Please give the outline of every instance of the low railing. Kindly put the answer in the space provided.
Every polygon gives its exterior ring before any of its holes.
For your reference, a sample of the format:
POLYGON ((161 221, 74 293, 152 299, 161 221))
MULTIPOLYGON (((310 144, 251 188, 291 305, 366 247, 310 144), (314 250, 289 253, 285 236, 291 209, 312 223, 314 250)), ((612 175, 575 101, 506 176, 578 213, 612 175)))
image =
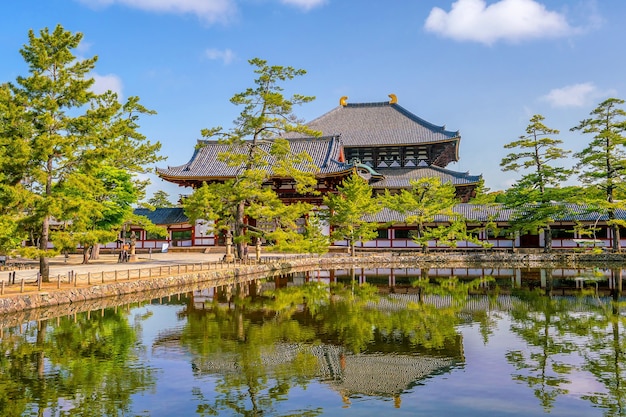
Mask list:
MULTIPOLYGON (((84 285, 92 285, 123 281, 127 281, 177 275, 214 270, 220 270, 265 264, 269 264, 287 260, 319 259, 319 256, 307 254, 295 254, 291 255, 263 256, 258 260, 252 258, 238 259, 228 262, 222 260, 209 262, 204 262, 173 264, 136 268, 79 272, 72 270, 63 273, 51 274, 47 288, 56 283, 57 289, 71 287, 76 287, 84 285)), ((15 293, 22 293, 30 291, 41 291, 44 284, 41 279, 39 271, 33 268, 15 268, 17 269, 0 274, 0 296, 8 292, 15 293)))

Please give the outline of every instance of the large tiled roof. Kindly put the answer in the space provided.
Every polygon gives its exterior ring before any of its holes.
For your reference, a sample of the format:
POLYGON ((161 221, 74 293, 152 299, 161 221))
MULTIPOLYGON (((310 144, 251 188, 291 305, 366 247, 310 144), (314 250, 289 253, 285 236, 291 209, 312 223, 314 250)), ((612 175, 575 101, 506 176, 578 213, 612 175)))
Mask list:
MULTIPOLYGON (((505 223, 510 221, 515 211, 507 208, 501 204, 480 204, 462 203, 454 206, 454 211, 470 221, 481 222, 492 221, 505 223)), ((154 210, 136 208, 133 213, 147 217, 155 224, 160 225, 179 224, 188 223, 188 219, 181 208, 158 208, 154 210)), ((567 212, 554 221, 559 222, 572 222, 576 221, 591 222, 606 222, 609 217, 605 214, 600 214, 585 205, 566 204, 567 212)), ((404 223, 407 215, 385 208, 374 217, 368 217, 367 220, 383 223, 404 223)), ((626 211, 619 209, 615 214, 617 219, 626 219, 626 211)), ((448 220, 446 216, 437 216, 435 222, 444 222, 448 220)))
POLYGON ((390 169, 384 168, 378 168, 377 172, 384 175, 384 179, 380 181, 371 184, 374 189, 406 189, 410 188, 410 180, 417 180, 423 178, 437 177, 444 183, 449 182, 456 186, 474 184, 480 181, 482 175, 470 175, 467 173, 454 171, 432 165, 430 166, 418 166, 414 168, 394 168, 390 169))
POLYGON ((153 210, 142 208, 138 208, 134 210, 134 214, 147 217, 151 222, 157 225, 167 225, 188 223, 188 219, 182 208, 178 207, 174 208, 157 208, 153 210))
MULTIPOLYGON (((506 209, 501 205, 478 205, 463 203, 455 206, 453 211, 461 215, 470 221, 483 222, 491 220, 498 222, 507 222, 510 218, 512 214, 512 210, 506 209)), ((406 217, 417 213, 410 213, 404 214, 385 208, 376 215, 372 217, 367 217, 368 221, 383 223, 406 223, 406 217)), ((446 216, 435 216, 435 222, 445 222, 450 219, 446 216)))
MULTIPOLYGON (((198 141, 198 145, 190 161, 185 164, 179 166, 163 168, 157 168, 157 174, 164 179, 195 180, 229 178, 235 177, 241 167, 228 166, 225 162, 218 160, 218 155, 231 150, 230 146, 216 141, 198 141)), ((341 148, 341 141, 338 137, 330 136, 331 137, 293 139, 289 140, 292 154, 304 152, 311 156, 313 164, 319 168, 320 175, 342 172, 351 167, 339 161, 341 148)), ((269 153, 267 159, 268 164, 266 169, 271 172, 273 164, 269 153)), ((247 147, 243 146, 235 150, 242 153, 247 152, 247 147)), ((269 152, 270 142, 260 145, 269 152)), ((305 170, 308 168, 300 165, 299 169, 305 170)))
MULTIPOLYGON (((511 209, 507 209, 503 204, 480 204, 462 203, 454 206, 453 211, 459 214, 470 221, 481 222, 492 221, 505 223, 510 221, 517 210, 511 209)), ((608 215, 599 213, 585 205, 567 204, 565 213, 553 220, 556 222, 574 222, 578 221, 587 222, 606 222, 608 219, 608 215)), ((385 208, 375 216, 367 218, 368 221, 373 221, 383 223, 404 223, 407 216, 413 213, 404 214, 385 208)), ((615 216, 619 219, 626 219, 626 210, 616 210, 615 216)), ((435 222, 444 222, 449 219, 445 216, 435 216, 435 222)))
POLYGON ((306 124, 312 129, 321 131, 323 135, 340 135, 345 147, 372 146, 390 146, 437 143, 460 139, 459 131, 447 131, 444 126, 435 125, 422 119, 395 103, 385 102, 376 102, 372 103, 349 103, 344 106, 340 106, 306 124))

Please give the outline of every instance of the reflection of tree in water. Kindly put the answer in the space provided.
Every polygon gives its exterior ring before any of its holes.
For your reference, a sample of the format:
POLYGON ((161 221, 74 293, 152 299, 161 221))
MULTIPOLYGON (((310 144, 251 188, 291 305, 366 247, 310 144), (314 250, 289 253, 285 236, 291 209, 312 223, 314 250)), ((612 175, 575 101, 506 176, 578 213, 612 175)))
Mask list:
MULTIPOLYGON (((251 416, 272 412, 275 403, 284 399, 293 386, 305 386, 316 371, 317 361, 313 355, 293 350, 293 355, 285 356, 284 341, 294 344, 315 342, 315 329, 303 327, 288 314, 283 315, 264 311, 262 304, 252 302, 248 299, 236 298, 232 308, 215 304, 205 310, 189 310, 186 324, 180 336, 180 343, 192 353, 194 373, 198 376, 209 375, 218 375, 213 399, 209 397, 198 387, 192 394, 200 402, 197 409, 198 415, 217 415, 223 410, 229 410, 239 415, 251 416)), ((307 410, 304 415, 319 415, 316 410, 307 410)), ((289 311, 290 305, 285 305, 285 311, 289 311)))
POLYGON ((558 396, 569 393, 565 387, 570 381, 569 376, 574 366, 563 361, 564 355, 572 354, 578 350, 578 346, 569 340, 566 333, 575 327, 577 319, 572 313, 567 299, 547 297, 538 291, 521 291, 517 294, 521 300, 511 312, 512 320, 511 330, 518 335, 528 344, 524 350, 516 350, 507 352, 507 360, 515 367, 518 372, 512 375, 514 380, 524 383, 533 390, 544 410, 549 411, 553 406, 558 396))
POLYGON ((597 300, 596 314, 587 320, 583 329, 587 331, 588 337, 588 345, 584 351, 585 364, 584 369, 590 372, 606 389, 606 393, 595 393, 583 396, 593 404, 606 410, 606 416, 626 416, 626 338, 623 333, 626 320, 621 311, 625 306, 625 301, 597 300))
POLYGON ((20 334, 10 330, 10 335, 2 338, 0 343, 4 354, 0 360, 0 416, 16 416, 28 414, 49 415, 114 416, 127 414, 130 410, 132 394, 142 391, 154 385, 152 370, 135 366, 137 343, 136 329, 131 326, 123 313, 105 309, 102 314, 92 315, 85 313, 69 318, 60 318, 55 325, 44 320, 20 334))
MULTIPOLYGON (((445 296, 452 300, 443 307, 421 302, 400 304, 397 299, 379 297, 376 288, 367 284, 355 285, 326 285, 316 282, 274 290, 254 299, 237 297, 228 305, 215 302, 200 310, 190 308, 186 311, 187 321, 180 335, 180 342, 193 355, 192 364, 196 377, 210 375, 216 378, 215 392, 210 394, 198 388, 192 393, 199 402, 198 414, 210 415, 229 410, 239 415, 253 415, 277 412, 278 403, 286 400, 290 390, 297 386, 304 388, 314 378, 324 380, 345 396, 360 394, 395 397, 399 404, 399 395, 425 377, 447 370, 462 358, 461 341, 456 326, 470 287, 477 284, 463 284, 453 280, 440 280, 430 286, 422 283, 424 293, 433 296, 445 296)), ((307 415, 318 415, 322 410, 306 410, 307 415)), ((306 412, 298 410, 296 416, 306 412)))
POLYGON ((559 396, 569 394, 568 387, 575 382, 577 375, 584 371, 590 372, 605 388, 607 392, 595 392, 580 396, 596 406, 606 409, 606 416, 625 416, 624 402, 626 397, 624 382, 626 375, 626 339, 622 333, 625 321, 621 313, 625 303, 606 298, 600 299, 595 286, 581 289, 577 298, 552 296, 552 273, 546 269, 547 279, 545 288, 517 290, 514 294, 518 300, 511 311, 512 324, 510 329, 528 344, 522 349, 508 351, 506 358, 517 369, 512 375, 513 379, 530 387, 546 412, 550 412, 559 396))

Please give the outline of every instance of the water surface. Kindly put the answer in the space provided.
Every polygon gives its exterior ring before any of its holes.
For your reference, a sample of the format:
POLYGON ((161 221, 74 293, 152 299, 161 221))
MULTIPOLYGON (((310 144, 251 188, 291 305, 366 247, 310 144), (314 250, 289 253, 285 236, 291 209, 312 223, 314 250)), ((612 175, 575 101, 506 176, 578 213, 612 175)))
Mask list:
POLYGON ((500 274, 465 276, 397 271, 325 271, 253 281, 244 285, 203 289, 141 302, 32 320, 2 329, 0 367, 0 416, 93 416, 338 416, 450 416, 623 416, 626 393, 622 382, 626 372, 623 306, 607 281, 622 273, 613 271, 534 272, 526 277, 513 270, 510 278, 500 274))

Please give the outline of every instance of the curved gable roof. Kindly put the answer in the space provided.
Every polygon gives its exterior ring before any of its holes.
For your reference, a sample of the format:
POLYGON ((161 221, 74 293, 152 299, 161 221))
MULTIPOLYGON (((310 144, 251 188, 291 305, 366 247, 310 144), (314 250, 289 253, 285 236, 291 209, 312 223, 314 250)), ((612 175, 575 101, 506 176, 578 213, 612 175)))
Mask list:
MULTIPOLYGON (((182 180, 186 179, 200 181, 204 179, 222 179, 236 176, 241 167, 229 166, 218 158, 219 154, 233 150, 230 145, 212 141, 199 140, 195 151, 189 162, 179 166, 163 168, 157 168, 157 174, 162 178, 169 180, 182 180)), ((290 147, 293 154, 304 152, 311 156, 313 164, 320 169, 318 174, 331 174, 337 172, 343 172, 350 167, 339 161, 342 145, 339 137, 331 136, 332 137, 289 139, 290 147)), ((261 144, 268 152, 266 171, 271 171, 273 166, 269 153, 270 143, 261 144)), ((243 146, 235 150, 242 153, 247 152, 247 147, 243 146)), ((303 166, 298 169, 307 170, 303 166)))
POLYGON ((400 168, 387 169, 379 168, 378 172, 384 176, 383 180, 371 184, 373 189, 391 189, 410 188, 410 180, 417 180, 422 178, 439 177, 442 183, 449 182, 456 186, 475 184, 479 182, 482 177, 481 175, 470 175, 467 173, 454 171, 432 165, 430 166, 420 166, 413 168, 400 168))
POLYGON ((384 102, 374 102, 372 103, 349 103, 344 106, 339 106, 306 124, 312 129, 319 131, 324 135, 340 135, 345 147, 354 147, 375 145, 379 146, 383 144, 389 146, 438 143, 439 142, 460 141, 459 131, 447 131, 444 126, 437 126, 415 115, 396 103, 384 102))

